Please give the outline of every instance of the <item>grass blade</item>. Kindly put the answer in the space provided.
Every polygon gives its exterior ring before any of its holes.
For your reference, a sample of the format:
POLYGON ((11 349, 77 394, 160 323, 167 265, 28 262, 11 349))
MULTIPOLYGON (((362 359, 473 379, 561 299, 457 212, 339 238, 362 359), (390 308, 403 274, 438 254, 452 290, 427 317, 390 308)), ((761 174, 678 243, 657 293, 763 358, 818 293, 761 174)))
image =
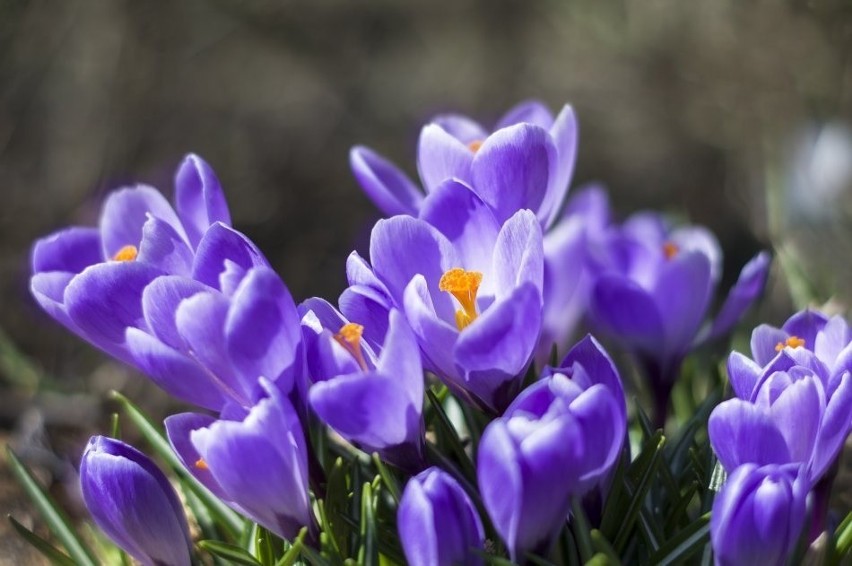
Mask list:
POLYGON ((703 515, 689 526, 665 542, 655 554, 650 557, 649 562, 660 566, 666 566, 678 563, 683 563, 696 552, 701 549, 709 542, 710 520, 710 513, 703 515))
POLYGON ((75 563, 69 556, 57 549, 48 542, 25 527, 10 515, 7 517, 15 531, 53 564, 57 566, 75 566, 75 563))
POLYGON ((241 547, 214 540, 203 540, 198 543, 199 547, 213 555, 223 559, 230 563, 248 566, 261 566, 261 563, 257 561, 254 557, 241 547))
POLYGON ((52 498, 45 492, 15 454, 11 448, 7 446, 7 455, 11 471, 35 505, 53 533, 66 549, 71 559, 81 566, 96 566, 96 561, 93 554, 83 543, 71 527, 68 519, 52 498))

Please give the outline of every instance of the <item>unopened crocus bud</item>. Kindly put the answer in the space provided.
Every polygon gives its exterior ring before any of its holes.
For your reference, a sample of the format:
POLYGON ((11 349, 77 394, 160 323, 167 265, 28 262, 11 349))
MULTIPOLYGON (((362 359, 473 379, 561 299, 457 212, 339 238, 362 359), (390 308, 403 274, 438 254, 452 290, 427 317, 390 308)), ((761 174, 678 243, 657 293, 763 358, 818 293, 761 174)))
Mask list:
POLYGON ((806 516, 807 481, 803 468, 793 465, 771 465, 760 467, 753 464, 745 464, 735 469, 714 501, 711 523, 711 537, 716 566, 755 565, 784 565, 795 547, 802 532, 806 516))
POLYGON ((450 475, 433 466, 412 478, 406 486, 399 504, 397 522, 400 538, 406 558, 411 566, 449 566, 455 564, 481 565, 482 561, 476 551, 484 549, 484 533, 482 524, 476 510, 468 496, 459 484, 450 475))
POLYGON ((191 545, 186 516, 175 492, 162 472, 142 453, 121 441, 101 436, 91 438, 82 458, 80 473, 81 488, 85 503, 95 522, 115 543, 143 565, 181 566, 190 564, 191 545))

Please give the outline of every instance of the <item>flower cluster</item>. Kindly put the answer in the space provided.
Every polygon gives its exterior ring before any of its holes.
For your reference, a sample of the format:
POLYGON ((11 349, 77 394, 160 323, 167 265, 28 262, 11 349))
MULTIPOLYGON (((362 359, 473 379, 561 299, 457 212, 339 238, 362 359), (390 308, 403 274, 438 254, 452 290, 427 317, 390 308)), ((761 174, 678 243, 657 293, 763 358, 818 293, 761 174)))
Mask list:
MULTIPOLYGON (((360 462, 370 455, 393 495, 393 519, 401 551, 412 565, 482 564, 494 552, 517 562, 551 553, 565 526, 599 516, 620 467, 631 460, 625 393, 616 363, 591 334, 571 345, 582 320, 633 355, 655 392, 657 422, 664 424, 671 390, 686 356, 698 346, 725 337, 764 290, 770 256, 761 252, 746 265, 712 321, 706 319, 721 277, 721 250, 714 236, 702 226, 672 226, 658 213, 638 213, 616 224, 604 189, 588 185, 567 198, 578 142, 577 122, 569 105, 555 116, 539 102, 525 102, 507 112, 491 130, 462 115, 438 115, 421 130, 416 161, 422 190, 402 170, 365 146, 352 149, 350 167, 366 193, 387 216, 373 227, 367 256, 353 251, 345 265, 348 285, 335 304, 317 296, 296 304, 286 286, 251 240, 233 228, 222 188, 211 168, 199 156, 188 155, 176 172, 174 208, 156 189, 140 186, 117 190, 106 199, 98 228, 70 227, 35 243, 31 291, 43 309, 77 335, 144 374, 176 398, 205 410, 169 416, 164 425, 174 456, 203 489, 272 534, 345 557, 346 537, 330 526, 323 498, 332 485, 344 485, 354 500, 360 487, 341 480, 329 452, 360 462), (439 439, 449 437, 454 450, 441 454, 439 439), (407 482, 397 494, 388 475, 407 482)), ((807 311, 780 328, 758 327, 752 342, 754 359, 732 353, 728 372, 737 397, 718 406, 709 421, 710 440, 730 478, 714 507, 712 530, 718 563, 737 564, 758 556, 779 563, 788 556, 805 523, 806 499, 822 485, 850 429, 852 348, 846 321, 807 311)), ((85 501, 96 522, 113 541, 143 564, 188 564, 194 552, 185 514, 170 484, 148 458, 118 440, 95 437, 85 453, 80 472, 85 501)))

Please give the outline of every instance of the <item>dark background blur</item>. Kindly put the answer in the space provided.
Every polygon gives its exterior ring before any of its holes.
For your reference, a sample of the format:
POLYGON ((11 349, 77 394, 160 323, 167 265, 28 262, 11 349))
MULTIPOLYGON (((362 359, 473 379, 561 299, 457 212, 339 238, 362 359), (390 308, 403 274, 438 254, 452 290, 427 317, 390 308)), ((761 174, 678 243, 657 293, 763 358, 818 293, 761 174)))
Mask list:
MULTIPOLYGON (((90 431, 106 429, 109 388, 121 389, 156 413, 168 411, 170 402, 130 371, 107 360, 43 315, 28 294, 28 254, 33 239, 70 224, 95 224, 104 194, 122 184, 144 182, 171 194, 173 173, 185 152, 196 151, 212 164, 225 188, 235 225, 258 243, 299 300, 315 294, 334 299, 344 286, 344 259, 354 246, 363 250, 377 212, 360 191, 348 170, 348 149, 366 143, 415 174, 415 145, 420 124, 437 111, 460 110, 490 125, 506 108, 529 96, 543 99, 556 111, 567 101, 574 105, 582 129, 575 183, 605 181, 620 215, 642 208, 666 208, 714 229, 726 252, 726 286, 758 248, 774 245, 781 252, 765 303, 753 318, 779 324, 799 305, 815 298, 842 306, 850 301, 850 192, 852 145, 847 124, 852 118, 852 3, 848 0, 696 0, 548 1, 470 0, 409 2, 337 0, 51 1, 0 0, 0 431, 45 478, 73 484, 73 466, 90 431)), ((30 512, 1 467, 0 510, 27 522, 30 512)), ((3 536, 0 554, 20 563, 21 542, 3 536)))

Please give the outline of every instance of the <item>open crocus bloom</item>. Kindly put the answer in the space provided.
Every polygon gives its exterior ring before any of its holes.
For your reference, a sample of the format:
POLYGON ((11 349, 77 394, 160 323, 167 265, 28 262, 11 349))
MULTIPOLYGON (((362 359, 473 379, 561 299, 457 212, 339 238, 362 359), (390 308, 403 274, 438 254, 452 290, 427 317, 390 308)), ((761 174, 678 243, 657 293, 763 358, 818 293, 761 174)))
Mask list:
POLYGON ((709 340, 728 332, 763 291, 771 257, 762 251, 744 267, 713 323, 700 332, 721 274, 721 251, 715 237, 703 227, 691 226, 671 230, 659 214, 641 213, 633 216, 620 227, 612 227, 595 247, 592 260, 598 272, 591 294, 590 315, 596 326, 616 338, 639 358, 663 402, 667 401, 668 393, 684 356, 700 342, 709 340))
POLYGON ((364 329, 362 325, 347 320, 327 302, 314 298, 301 305, 309 371, 313 380, 308 393, 309 404, 319 418, 345 438, 367 452, 377 452, 387 461, 404 469, 418 471, 422 466, 424 451, 424 426, 421 418, 424 390, 422 365, 417 341, 402 313, 395 309, 391 310, 385 342, 376 354, 371 346, 362 340, 364 329))
POLYGON ((370 255, 374 277, 388 293, 390 302, 403 311, 418 340, 427 368, 439 375, 449 386, 472 402, 498 413, 518 393, 522 376, 532 357, 541 330, 543 255, 540 226, 531 211, 519 211, 501 226, 492 212, 474 192, 461 183, 450 181, 435 190, 425 202, 420 218, 400 216, 378 222, 371 235, 370 255))
MULTIPOLYGON (((577 143, 577 125, 572 108, 566 104, 555 119, 546 106, 536 101, 526 101, 509 110, 490 132, 468 117, 452 114, 437 116, 421 130, 417 163, 423 185, 428 195, 449 179, 455 179, 474 187, 479 197, 492 208, 498 220, 502 223, 518 210, 531 209, 545 228, 554 221, 564 199, 574 167, 577 143)), ((368 148, 358 146, 351 150, 350 163, 354 174, 369 197, 386 215, 407 214, 417 217, 425 196, 400 169, 368 148)))

